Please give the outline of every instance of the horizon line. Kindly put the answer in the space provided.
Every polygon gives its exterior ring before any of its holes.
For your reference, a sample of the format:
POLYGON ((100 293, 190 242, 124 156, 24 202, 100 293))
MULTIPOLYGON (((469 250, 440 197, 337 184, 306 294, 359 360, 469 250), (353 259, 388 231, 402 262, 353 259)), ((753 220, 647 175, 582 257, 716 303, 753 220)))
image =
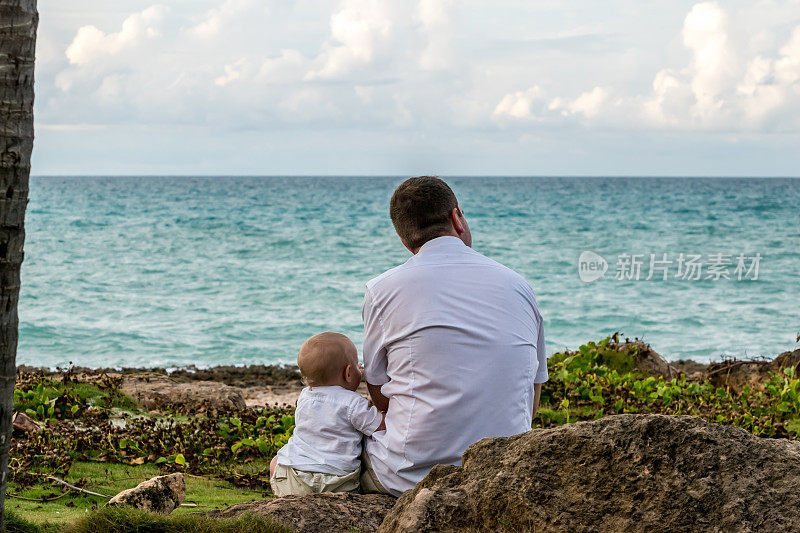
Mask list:
POLYGON ((138 177, 147 178, 151 177, 172 178, 325 178, 399 178, 424 175, 431 175, 448 178, 617 178, 630 178, 653 179, 665 178, 676 179, 800 179, 800 175, 752 175, 682 174, 537 174, 458 174, 436 173, 428 174, 390 173, 328 174, 199 174, 136 174, 128 173, 122 174, 100 173, 79 174, 75 173, 62 173, 46 174, 31 174, 30 178, 53 178, 62 177, 71 178, 120 177, 138 177))

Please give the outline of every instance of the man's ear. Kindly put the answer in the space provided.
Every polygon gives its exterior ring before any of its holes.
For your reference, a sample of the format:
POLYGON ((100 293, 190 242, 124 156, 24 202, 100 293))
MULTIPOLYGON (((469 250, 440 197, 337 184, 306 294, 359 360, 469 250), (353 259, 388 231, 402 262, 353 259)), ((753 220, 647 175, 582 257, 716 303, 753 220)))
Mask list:
POLYGON ((463 215, 459 207, 455 207, 450 213, 450 220, 453 227, 458 235, 463 234, 466 230, 462 220, 463 215))

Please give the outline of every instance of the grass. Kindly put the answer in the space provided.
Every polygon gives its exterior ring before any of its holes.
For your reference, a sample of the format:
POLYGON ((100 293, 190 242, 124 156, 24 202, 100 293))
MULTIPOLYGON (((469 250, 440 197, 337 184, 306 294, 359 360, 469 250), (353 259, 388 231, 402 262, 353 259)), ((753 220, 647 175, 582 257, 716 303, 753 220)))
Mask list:
POLYGON ((5 531, 8 533, 55 533, 59 531, 59 526, 52 524, 38 524, 22 518, 15 512, 7 510, 5 515, 6 527, 5 531))
POLYGON ((229 519, 217 519, 198 514, 180 514, 160 515, 130 508, 111 508, 107 507, 85 513, 67 525, 60 525, 51 523, 39 524, 23 518, 13 511, 6 511, 6 533, 173 533, 289 533, 291 530, 264 517, 251 514, 229 519))
MULTIPOLYGON (((62 489, 44 481, 22 491, 11 481, 8 492, 19 497, 8 497, 5 507, 18 516, 23 516, 31 523, 41 525, 55 522, 62 524, 81 518, 102 507, 108 500, 71 491, 62 497, 62 489), (51 501, 41 501, 58 497, 51 501)), ((112 495, 162 473, 155 465, 148 464, 135 466, 89 462, 75 462, 64 480, 74 484, 83 484, 84 488, 100 493, 112 495)), ((174 517, 223 508, 236 503, 265 499, 271 494, 235 487, 227 482, 207 478, 185 475, 187 488, 186 503, 195 503, 198 507, 181 507, 173 512, 174 517)))
POLYGON ((266 518, 250 514, 231 519, 217 519, 199 515, 160 515, 128 508, 104 508, 87 515, 62 529, 62 533, 141 533, 152 532, 175 533, 287 533, 291 530, 266 518))

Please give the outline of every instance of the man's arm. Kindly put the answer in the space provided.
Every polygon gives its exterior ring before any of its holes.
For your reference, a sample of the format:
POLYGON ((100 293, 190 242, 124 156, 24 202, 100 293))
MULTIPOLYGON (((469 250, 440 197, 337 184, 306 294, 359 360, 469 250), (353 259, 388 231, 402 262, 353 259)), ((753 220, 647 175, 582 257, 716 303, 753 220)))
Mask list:
POLYGON ((390 381, 387 372, 388 361, 383 332, 383 327, 378 315, 378 310, 374 307, 369 289, 366 289, 365 298, 362 313, 365 328, 363 346, 364 376, 371 399, 378 410, 385 413, 388 409, 389 399, 381 393, 381 385, 390 381), (371 383, 378 383, 377 386, 371 383))
POLYGON ((534 417, 538 411, 540 400, 540 396, 542 387, 542 383, 534 383, 534 393, 533 412, 534 417))
POLYGON ((531 303, 536 317, 537 325, 537 332, 536 355, 538 363, 538 368, 534 380, 534 384, 533 415, 535 416, 539 408, 542 384, 549 379, 548 371, 543 319, 538 309, 532 288, 528 287, 530 289, 531 303))
MULTIPOLYGON (((378 410, 384 413, 388 410, 389 399, 382 394, 381 390, 381 386, 367 383, 367 387, 371 398, 373 403, 378 410)), ((538 395, 537 400, 538 402, 538 395)))

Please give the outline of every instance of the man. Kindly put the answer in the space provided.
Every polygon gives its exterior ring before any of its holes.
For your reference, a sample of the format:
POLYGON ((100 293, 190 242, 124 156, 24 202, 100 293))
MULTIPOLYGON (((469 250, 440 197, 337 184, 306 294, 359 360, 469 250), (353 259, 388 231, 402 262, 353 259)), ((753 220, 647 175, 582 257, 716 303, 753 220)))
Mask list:
POLYGON ((367 282, 363 311, 365 330, 363 349, 364 371, 371 397, 379 410, 386 412, 386 428, 365 441, 362 487, 366 492, 384 492, 398 496, 421 480, 437 464, 460 464, 463 451, 481 438, 511 435, 529 431, 539 400, 541 384, 548 380, 542 319, 532 290, 521 275, 471 249, 470 228, 451 188, 440 178, 425 176, 405 180, 391 197, 390 216, 400 238, 413 256, 405 263, 367 282))

